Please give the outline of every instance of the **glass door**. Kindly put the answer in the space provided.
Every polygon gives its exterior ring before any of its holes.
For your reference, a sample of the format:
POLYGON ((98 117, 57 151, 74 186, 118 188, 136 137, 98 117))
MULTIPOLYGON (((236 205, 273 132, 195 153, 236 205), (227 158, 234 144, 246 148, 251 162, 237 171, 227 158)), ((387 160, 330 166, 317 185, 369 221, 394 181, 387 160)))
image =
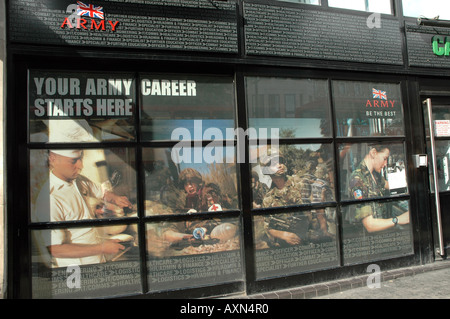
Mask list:
POLYGON ((423 98, 423 107, 425 126, 426 145, 428 161, 429 183, 429 192, 432 211, 433 235, 435 256, 439 258, 446 258, 450 247, 450 97, 423 98))

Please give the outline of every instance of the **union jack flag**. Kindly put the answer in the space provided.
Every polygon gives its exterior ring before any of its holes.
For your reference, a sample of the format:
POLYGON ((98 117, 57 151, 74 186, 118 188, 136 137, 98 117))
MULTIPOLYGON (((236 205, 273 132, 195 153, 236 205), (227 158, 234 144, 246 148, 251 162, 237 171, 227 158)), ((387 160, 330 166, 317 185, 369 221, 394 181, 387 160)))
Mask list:
POLYGON ((77 1, 77 15, 82 16, 87 16, 91 18, 105 19, 104 18, 104 16, 103 7, 90 4, 86 4, 80 1, 77 1))
POLYGON ((376 90, 374 87, 373 89, 373 96, 374 100, 376 98, 380 99, 387 100, 387 96, 386 91, 376 90))

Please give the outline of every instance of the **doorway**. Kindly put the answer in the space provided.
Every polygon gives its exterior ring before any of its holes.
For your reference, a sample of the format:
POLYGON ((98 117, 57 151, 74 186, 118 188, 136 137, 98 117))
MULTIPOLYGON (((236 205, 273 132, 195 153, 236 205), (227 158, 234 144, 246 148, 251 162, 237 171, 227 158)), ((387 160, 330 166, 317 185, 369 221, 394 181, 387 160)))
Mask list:
POLYGON ((450 95, 448 96, 422 96, 422 107, 425 131, 426 145, 426 151, 428 170, 428 186, 431 211, 431 217, 433 233, 433 239, 435 258, 440 259, 446 258, 449 252, 450 246, 450 95))

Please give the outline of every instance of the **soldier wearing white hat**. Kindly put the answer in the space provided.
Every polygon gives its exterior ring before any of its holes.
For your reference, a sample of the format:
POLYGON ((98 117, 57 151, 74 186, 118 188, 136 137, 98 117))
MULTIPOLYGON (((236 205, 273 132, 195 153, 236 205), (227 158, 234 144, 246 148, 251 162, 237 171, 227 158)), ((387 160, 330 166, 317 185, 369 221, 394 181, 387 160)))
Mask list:
MULTIPOLYGON (((121 207, 132 206, 125 196, 120 196, 102 190, 101 186, 81 174, 83 167, 83 150, 79 149, 65 150, 53 149, 48 152, 48 162, 50 170, 49 180, 42 188, 36 202, 36 208, 32 217, 34 222, 58 222, 84 220, 96 218, 86 202, 87 197, 98 198, 115 204, 121 207)), ((41 245, 50 253, 52 266, 61 267, 72 265, 93 264, 105 261, 105 255, 116 254, 125 248, 118 240, 103 240, 95 227, 75 227, 68 229, 56 229, 41 232, 41 245)))

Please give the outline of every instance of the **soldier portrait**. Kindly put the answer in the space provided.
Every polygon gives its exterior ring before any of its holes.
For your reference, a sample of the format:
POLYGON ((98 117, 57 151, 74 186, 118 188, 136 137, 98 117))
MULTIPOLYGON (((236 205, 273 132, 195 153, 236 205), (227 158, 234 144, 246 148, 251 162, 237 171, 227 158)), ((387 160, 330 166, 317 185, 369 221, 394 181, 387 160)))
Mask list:
MULTIPOLYGON (((389 197, 391 193, 389 178, 391 167, 396 164, 390 161, 393 155, 391 152, 392 145, 386 144, 372 143, 365 146, 366 152, 362 154, 362 158, 358 165, 350 174, 348 180, 348 195, 350 199, 360 200, 364 199, 389 197)), ((368 233, 390 230, 398 226, 409 224, 409 210, 402 211, 398 214, 393 214, 392 206, 381 201, 371 201, 357 206, 347 218, 353 222, 360 222, 368 233)), ((395 151, 398 148, 394 146, 395 151)))
MULTIPOLYGON (((260 171, 265 175, 270 177, 270 186, 263 197, 253 187, 253 194, 255 199, 262 197, 261 208, 294 207, 308 204, 330 202, 334 201, 334 192, 329 173, 331 168, 330 161, 326 161, 321 155, 324 146, 318 146, 316 150, 289 145, 274 151, 269 150, 259 158, 260 171)), ((317 243, 334 240, 335 236, 335 212, 327 208, 297 212, 265 215, 262 220, 256 217, 254 224, 255 232, 258 236, 257 247, 280 247, 292 245, 304 245, 312 242, 317 243), (260 243, 264 239, 267 245, 260 243)), ((253 204, 255 209, 255 201, 253 204)))

